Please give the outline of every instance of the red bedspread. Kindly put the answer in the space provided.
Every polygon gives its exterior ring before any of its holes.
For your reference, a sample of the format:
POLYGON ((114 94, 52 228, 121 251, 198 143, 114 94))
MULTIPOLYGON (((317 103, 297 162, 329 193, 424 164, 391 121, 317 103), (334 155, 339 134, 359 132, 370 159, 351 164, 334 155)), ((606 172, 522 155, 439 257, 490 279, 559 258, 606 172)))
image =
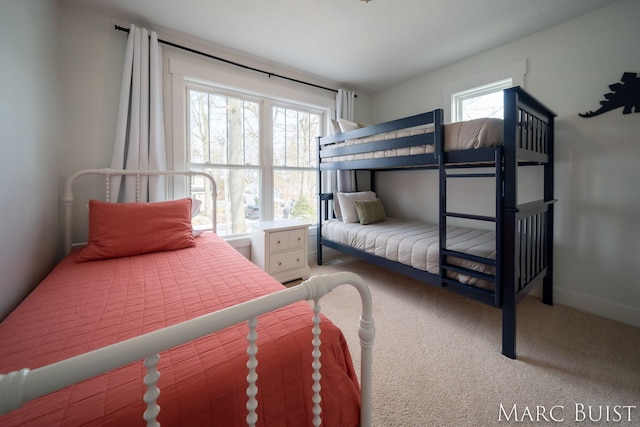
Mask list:
MULTIPOLYGON (((283 289, 282 285, 247 260, 216 235, 206 233, 196 239, 196 247, 166 252, 102 261, 76 263, 77 252, 73 252, 61 262, 21 305, 0 324, 0 374, 27 367, 32 369, 195 317, 231 305, 283 289)), ((160 411, 158 419, 163 426, 246 425, 246 324, 242 324, 162 353, 159 365, 160 411)), ((311 309, 307 303, 301 302, 258 318, 258 424, 265 426, 295 426, 312 425, 311 309)), ((144 368, 140 361, 28 403, 20 409, 0 417, 0 425, 65 425, 143 425, 144 368)), ((359 420, 359 388, 346 343, 339 329, 324 318, 322 325, 322 413, 324 426, 358 425, 359 420)))

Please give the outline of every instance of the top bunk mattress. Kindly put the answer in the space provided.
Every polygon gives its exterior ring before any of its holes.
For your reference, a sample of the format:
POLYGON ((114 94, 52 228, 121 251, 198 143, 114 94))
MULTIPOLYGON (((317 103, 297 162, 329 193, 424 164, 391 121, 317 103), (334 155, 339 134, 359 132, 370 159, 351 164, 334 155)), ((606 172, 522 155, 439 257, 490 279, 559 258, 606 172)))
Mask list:
MULTIPOLYGON (((77 263, 78 250, 71 252, 45 279, 0 325, 0 372, 6 373, 24 368, 36 368, 284 289, 283 285, 250 262, 216 234, 206 232, 196 238, 196 247, 121 258, 77 263)), ((163 425, 240 425, 246 417, 247 325, 242 323, 161 353, 158 403, 161 409, 158 419, 163 425)), ((312 416, 312 308, 303 301, 258 317, 258 421, 268 425, 308 425, 312 416)), ((26 403, 23 407, 0 417, 2 426, 61 425, 142 425, 144 385, 142 379, 145 373, 140 361, 26 403)), ((322 394, 323 420, 330 425, 356 425, 359 421, 359 387, 346 342, 339 329, 322 317, 322 388, 332 392, 322 394)))
MULTIPOLYGON (((503 144, 503 120, 492 118, 480 118, 467 121, 457 122, 444 125, 444 151, 453 151, 495 147, 503 144)), ((322 162, 337 162, 416 155, 436 152, 433 143, 420 143, 407 147, 386 149, 355 154, 341 155, 323 158, 322 162)), ((428 134, 433 133, 434 126, 430 124, 396 131, 381 133, 366 137, 352 139, 321 147, 321 149, 331 149, 351 146, 428 134)))
MULTIPOLYGON (((422 221, 387 217, 383 221, 365 225, 358 223, 346 223, 335 218, 322 223, 322 237, 386 259, 437 275, 440 271, 439 254, 439 225, 427 223, 422 221)), ((447 226, 446 232, 447 240, 447 249, 487 258, 495 259, 495 232, 491 230, 483 230, 464 227, 447 226)), ((490 274, 495 274, 495 269, 484 264, 455 258, 447 260, 455 265, 490 274)), ((449 276, 463 283, 493 291, 495 287, 492 283, 459 273, 449 276)))

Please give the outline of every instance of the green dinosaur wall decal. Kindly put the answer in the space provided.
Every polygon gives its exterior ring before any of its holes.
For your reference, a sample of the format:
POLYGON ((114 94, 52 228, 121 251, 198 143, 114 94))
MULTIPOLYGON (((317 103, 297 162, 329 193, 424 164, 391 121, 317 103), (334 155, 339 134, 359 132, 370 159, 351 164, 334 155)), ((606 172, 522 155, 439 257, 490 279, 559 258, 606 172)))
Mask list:
POLYGON ((586 118, 593 117, 618 108, 623 108, 623 114, 630 114, 633 108, 635 113, 640 113, 640 78, 636 73, 624 72, 620 82, 609 85, 611 92, 604 95, 606 100, 600 101, 601 107, 595 111, 590 111, 584 114, 580 113, 579 115, 586 118))

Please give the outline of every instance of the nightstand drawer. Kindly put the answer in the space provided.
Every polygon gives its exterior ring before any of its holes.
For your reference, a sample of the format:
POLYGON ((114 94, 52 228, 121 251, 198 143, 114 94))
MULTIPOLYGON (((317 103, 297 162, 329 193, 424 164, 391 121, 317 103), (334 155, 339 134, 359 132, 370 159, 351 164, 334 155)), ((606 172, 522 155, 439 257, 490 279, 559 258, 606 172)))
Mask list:
POLYGON ((271 253, 292 248, 303 248, 306 240, 305 237, 306 229, 294 229, 291 230, 269 233, 269 249, 271 253))
POLYGON ((289 231, 281 231, 279 232, 275 232, 269 233, 269 251, 274 252, 282 250, 285 250, 289 248, 289 231))
POLYGON ((305 267, 306 265, 305 253, 304 249, 298 249, 300 250, 289 251, 271 255, 269 262, 269 269, 270 273, 275 274, 284 271, 305 267))
POLYGON ((295 229, 288 231, 289 235, 289 244, 291 248, 302 248, 305 246, 306 238, 306 233, 309 231, 305 228, 303 229, 295 229))

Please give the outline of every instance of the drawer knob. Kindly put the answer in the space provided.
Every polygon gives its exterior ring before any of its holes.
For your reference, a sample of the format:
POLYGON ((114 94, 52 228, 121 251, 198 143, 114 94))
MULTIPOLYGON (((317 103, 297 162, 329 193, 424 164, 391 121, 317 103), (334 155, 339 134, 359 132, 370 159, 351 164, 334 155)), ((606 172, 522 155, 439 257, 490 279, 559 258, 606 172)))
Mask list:
POLYGON ((300 238, 299 236, 297 240, 300 241, 301 240, 301 236, 300 238))
POLYGON ((300 260, 300 258, 297 258, 296 262, 299 262, 300 260))
POLYGON ((279 262, 278 265, 281 266, 282 264, 282 262, 279 262))
POLYGON ((282 242, 279 240, 278 239, 277 244, 280 244, 282 242))

